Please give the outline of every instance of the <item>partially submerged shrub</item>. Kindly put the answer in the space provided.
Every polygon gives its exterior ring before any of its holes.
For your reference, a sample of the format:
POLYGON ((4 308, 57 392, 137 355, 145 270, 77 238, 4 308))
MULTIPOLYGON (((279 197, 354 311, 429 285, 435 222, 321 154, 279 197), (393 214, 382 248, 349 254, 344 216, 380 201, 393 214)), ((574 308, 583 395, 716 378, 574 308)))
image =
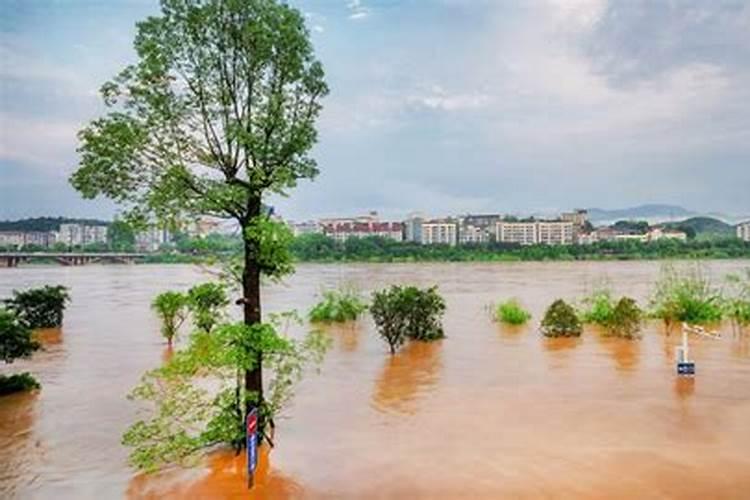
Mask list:
POLYGON ((551 337, 576 337, 581 335, 582 331, 582 324, 574 308, 561 299, 558 299, 550 305, 545 314, 541 324, 542 333, 546 336, 551 337))
POLYGON ((0 375, 0 396, 2 396, 18 392, 31 390, 40 388, 40 385, 34 377, 27 372, 22 372, 24 373, 9 375, 11 376, 0 375))
POLYGON ((730 275, 726 278, 730 286, 729 297, 725 300, 724 307, 725 315, 731 320, 732 326, 734 332, 741 332, 750 325, 750 269, 745 269, 745 276, 739 275, 730 275))
POLYGON ((495 316, 496 321, 513 325, 523 325, 531 319, 531 314, 521 306, 516 299, 511 299, 501 303, 496 307, 495 316))
POLYGON ((186 318, 187 297, 179 292, 168 291, 157 295, 152 303, 152 307, 156 312, 162 322, 161 333, 167 340, 170 346, 180 327, 186 318))
POLYGON ((197 328, 210 333, 213 328, 222 318, 222 309, 229 304, 229 300, 227 296, 225 288, 220 283, 207 282, 193 287, 188 290, 186 301, 187 307, 192 314, 193 320, 197 328))
POLYGON ((585 323, 591 323, 601 325, 605 325, 611 321, 614 311, 616 305, 609 288, 604 287, 600 287, 591 294, 583 299, 583 305, 584 309, 581 313, 581 320, 585 323))
POLYGON ((674 266, 668 265, 662 268, 661 272, 650 302, 653 316, 663 320, 668 328, 678 322, 683 322, 695 324, 703 324, 722 320, 723 315, 722 302, 722 296, 711 284, 710 280, 699 267, 678 270, 674 266))
POLYGON ((47 286, 21 291, 13 290, 13 298, 5 300, 7 308, 15 312, 20 320, 27 324, 31 329, 61 327, 63 320, 64 310, 70 298, 67 288, 61 285, 53 286, 47 286))
MULTIPOLYGON (((32 339, 32 333, 28 325, 20 320, 14 311, 0 308, 0 359, 6 363, 11 363, 16 359, 30 356, 36 350, 41 346, 32 339)), ((0 374, 0 395, 31 389, 40 387, 37 381, 27 373, 7 376, 0 374)))
POLYGON ((318 303, 310 310, 309 315, 310 321, 315 322, 344 322, 357 320, 360 316, 367 308, 367 306, 360 296, 353 290, 344 289, 340 290, 330 290, 323 292, 323 300, 318 303))
POLYGON ((620 337, 633 339, 638 337, 638 333, 640 329, 643 314, 634 299, 627 297, 622 297, 614 308, 612 314, 604 324, 609 334, 620 337))
POLYGON ((424 290, 411 286, 403 287, 394 285, 387 289, 374 292, 372 304, 370 308, 379 334, 389 343, 391 355, 404 343, 407 338, 426 341, 442 338, 444 334, 441 321, 445 308, 445 304, 436 287, 429 288, 424 290))
POLYGON ((39 349, 40 345, 31 338, 32 333, 30 328, 18 318, 17 314, 13 311, 0 308, 0 359, 6 363, 12 363, 14 359, 26 357, 30 356, 35 350, 39 349))

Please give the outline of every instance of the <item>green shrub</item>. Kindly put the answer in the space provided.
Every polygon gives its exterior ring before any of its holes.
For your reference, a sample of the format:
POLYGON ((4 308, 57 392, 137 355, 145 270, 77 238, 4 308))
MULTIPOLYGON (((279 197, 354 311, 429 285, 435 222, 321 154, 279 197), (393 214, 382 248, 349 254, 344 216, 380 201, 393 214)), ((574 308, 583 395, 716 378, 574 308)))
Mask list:
POLYGON ((711 284, 708 278, 699 267, 678 269, 671 265, 663 266, 650 301, 653 316, 663 320, 668 328, 675 323, 680 322, 695 324, 703 324, 722 320, 724 312, 722 295, 711 284))
POLYGON ((31 329, 46 328, 56 328, 62 325, 65 308, 70 299, 67 288, 60 285, 30 289, 23 291, 13 291, 13 298, 5 300, 7 308, 15 312, 20 320, 27 324, 31 329))
POLYGON ((40 384, 36 380, 36 379, 27 372, 11 375, 10 376, 0 375, 0 396, 2 396, 18 392, 36 389, 40 388, 40 384))
POLYGON ((750 269, 745 269, 745 276, 737 275, 731 275, 727 276, 727 280, 730 286, 730 296, 725 300, 724 307, 725 314, 731 321, 734 332, 742 330, 750 325, 750 269))
POLYGON ((162 323, 161 332, 171 346, 174 337, 177 335, 179 328, 186 318, 187 297, 179 292, 169 291, 157 295, 152 303, 152 307, 160 318, 162 323))
POLYGON ((609 334, 620 337, 632 339, 637 338, 641 325, 643 314, 641 310, 634 299, 627 297, 622 297, 617 303, 612 312, 609 318, 604 324, 609 334))
POLYGON ((6 363, 12 363, 14 359, 26 357, 30 356, 35 350, 39 349, 40 345, 31 338, 32 333, 26 322, 22 322, 14 311, 0 308, 0 359, 6 363))
POLYGON ((374 292, 372 304, 370 308, 379 334, 388 342, 392 354, 409 338, 416 340, 428 341, 443 338, 444 334, 441 321, 446 307, 443 299, 437 292, 437 287, 428 288, 423 290, 413 286, 402 287, 394 285, 387 289, 374 292))
POLYGON ((194 286, 188 290, 186 301, 187 308, 192 314, 194 323, 197 328, 206 332, 210 333, 213 328, 222 318, 222 309, 226 307, 229 303, 225 288, 221 284, 209 282, 194 286))
POLYGON ((541 328, 543 335, 550 337, 576 337, 581 335, 582 331, 582 324, 574 308, 561 299, 558 299, 550 305, 546 312, 542 321, 541 328))
POLYGON ((581 314, 581 322, 597 324, 603 326, 610 322, 614 313, 615 303, 610 290, 607 288, 598 288, 590 295, 583 299, 583 310, 581 314))
POLYGON ((497 307, 495 313, 495 319, 500 322, 515 325, 523 325, 531 319, 531 314, 523 308, 516 299, 511 299, 501 303, 497 307))
POLYGON ((367 306, 360 296, 353 290, 341 289, 343 290, 331 290, 323 292, 323 300, 318 303, 310 310, 309 315, 310 321, 315 322, 325 322, 323 323, 353 321, 358 319, 363 312, 367 310, 367 306))

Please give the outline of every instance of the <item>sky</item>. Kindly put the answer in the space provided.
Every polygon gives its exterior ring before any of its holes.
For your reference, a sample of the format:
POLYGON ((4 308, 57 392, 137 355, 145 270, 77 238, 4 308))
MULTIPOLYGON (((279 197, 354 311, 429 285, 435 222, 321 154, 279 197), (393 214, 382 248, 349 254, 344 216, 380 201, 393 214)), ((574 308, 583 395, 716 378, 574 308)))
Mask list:
MULTIPOLYGON (((315 181, 303 181, 290 197, 269 200, 281 215, 295 220, 378 211, 385 217, 401 217, 415 210, 434 215, 474 212, 545 213, 576 207, 618 208, 646 203, 671 203, 698 211, 750 215, 750 1, 698 0, 433 0, 297 0, 290 2, 304 13, 318 57, 324 66, 331 91, 319 120, 319 141, 313 151, 321 172, 315 181)), ((77 130, 103 112, 97 88, 135 58, 132 48, 135 21, 158 12, 156 0, 0 0, 0 219, 47 215, 111 217, 118 208, 106 200, 82 200, 66 181, 77 164, 77 130)))

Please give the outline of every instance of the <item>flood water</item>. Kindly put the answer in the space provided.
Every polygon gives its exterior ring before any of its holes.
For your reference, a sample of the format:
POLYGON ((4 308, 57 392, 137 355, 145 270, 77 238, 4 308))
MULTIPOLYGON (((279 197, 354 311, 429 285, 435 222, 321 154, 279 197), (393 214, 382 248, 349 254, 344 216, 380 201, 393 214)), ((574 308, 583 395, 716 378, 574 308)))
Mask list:
MULTIPOLYGON (((265 311, 308 310, 322 288, 351 283, 366 292, 392 283, 437 284, 447 303, 444 340, 429 344, 412 343, 392 358, 367 317, 357 324, 327 329, 334 342, 319 374, 312 373, 302 382, 284 418, 277 420, 276 449, 262 450, 254 498, 748 498, 750 487, 750 334, 743 340, 733 338, 729 326, 722 328, 722 340, 691 338, 691 353, 698 366, 694 380, 674 376, 674 348, 679 335, 666 336, 659 324, 648 324, 640 342, 605 338, 589 329, 577 340, 546 340, 536 331, 544 308, 555 298, 577 299, 606 277, 616 291, 645 301, 660 266, 655 262, 563 263, 300 265, 294 277, 264 288, 265 311), (535 316, 529 327, 504 328, 491 321, 486 305, 516 296, 535 316)), ((195 469, 173 469, 157 475, 139 475, 127 465, 127 449, 120 444, 121 433, 136 419, 136 406, 125 397, 144 371, 159 365, 166 355, 157 320, 148 307, 153 295, 168 288, 183 289, 208 277, 193 266, 89 266, 76 268, 34 267, 0 270, 0 298, 13 289, 58 282, 71 288, 72 298, 62 331, 40 332, 45 348, 31 358, 0 367, 3 372, 30 370, 43 384, 38 394, 0 397, 0 498, 247 498, 243 459, 230 453, 214 453, 195 469)), ((750 265, 748 261, 706 262, 714 278, 750 265)))

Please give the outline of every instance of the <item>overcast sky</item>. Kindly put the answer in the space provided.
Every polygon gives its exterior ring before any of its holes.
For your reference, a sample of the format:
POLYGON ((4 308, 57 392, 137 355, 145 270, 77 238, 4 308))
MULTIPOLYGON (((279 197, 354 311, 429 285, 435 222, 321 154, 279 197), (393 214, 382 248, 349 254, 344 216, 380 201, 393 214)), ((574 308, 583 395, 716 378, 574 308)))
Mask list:
MULTIPOLYGON (((289 199, 272 200, 282 214, 295 220, 333 214, 348 215, 375 209, 394 218, 418 209, 434 215, 480 211, 527 213, 577 207, 612 208, 654 202, 678 204, 694 210, 750 214, 750 1, 529 0, 297 1, 291 2, 305 13, 318 55, 323 62, 331 90, 321 117, 319 142, 314 151, 322 174, 313 182, 303 182, 289 199)), ((83 201, 66 181, 76 164, 76 130, 102 111, 96 89, 135 57, 131 48, 135 21, 158 11, 154 0, 84 0, 80 1, 0 0, 0 219, 40 215, 111 216, 116 208, 106 202, 83 201)))

